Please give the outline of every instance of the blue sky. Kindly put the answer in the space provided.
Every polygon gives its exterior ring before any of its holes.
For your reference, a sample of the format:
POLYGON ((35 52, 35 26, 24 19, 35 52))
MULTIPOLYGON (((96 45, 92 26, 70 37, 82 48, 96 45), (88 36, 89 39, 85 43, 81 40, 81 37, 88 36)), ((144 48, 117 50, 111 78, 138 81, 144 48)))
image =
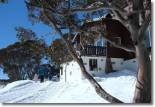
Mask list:
MULTIPOLYGON (((8 4, 0 4, 0 49, 6 47, 11 44, 15 43, 17 41, 15 27, 22 26, 22 27, 32 29, 37 35, 41 37, 41 36, 49 33, 52 32, 52 29, 49 27, 41 23, 40 23, 33 25, 31 23, 28 19, 28 14, 26 6, 24 2, 24 0, 10 0, 8 4)), ((46 42, 49 44, 50 44, 52 40, 58 37, 59 36, 55 36, 49 35, 45 37, 44 37, 46 42)))
MULTIPOLYGON (((28 12, 26 6, 24 2, 24 0, 8 0, 10 1, 6 4, 0 4, 0 49, 3 48, 7 47, 7 46, 16 42, 17 42, 15 27, 16 27, 20 26, 25 28, 32 29, 37 35, 41 37, 43 35, 48 34, 52 32, 53 32, 51 28, 46 25, 42 24, 43 23, 38 23, 34 25, 32 25, 30 21, 28 19, 28 12)), ((55 36, 49 35, 44 37, 47 44, 50 44, 53 39, 58 38, 58 35, 55 34, 55 36)), ((82 19, 81 15, 80 16, 82 19)))
MULTIPOLYGON (((16 42, 17 41, 15 27, 16 27, 20 26, 25 28, 32 29, 40 38, 43 35, 48 34, 52 32, 53 32, 51 28, 46 25, 42 24, 43 23, 38 23, 34 25, 32 25, 30 21, 28 19, 28 14, 26 6, 24 2, 24 0, 9 0, 9 3, 7 4, 0 4, 0 49, 3 48, 7 47, 7 46, 16 42)), ((53 39, 58 38, 58 35, 54 34, 56 35, 48 35, 44 37, 47 44, 50 44, 53 39)), ((107 11, 103 11, 103 14, 107 13, 105 12, 107 11)), ((81 14, 79 17, 80 18, 82 18, 81 14)))

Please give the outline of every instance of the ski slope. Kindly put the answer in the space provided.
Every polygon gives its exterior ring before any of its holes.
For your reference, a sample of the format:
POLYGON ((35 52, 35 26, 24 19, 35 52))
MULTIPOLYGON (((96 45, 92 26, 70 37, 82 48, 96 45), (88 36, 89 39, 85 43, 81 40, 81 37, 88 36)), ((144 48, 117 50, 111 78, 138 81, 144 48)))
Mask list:
MULTIPOLYGON (((59 82, 49 81, 43 82, 45 83, 40 83, 38 80, 37 82, 30 80, 23 80, 14 82, 9 84, 3 88, 0 88, 0 102, 3 103, 109 103, 109 102, 101 98, 96 93, 94 89, 89 82, 85 79, 78 79, 81 78, 79 74, 75 75, 75 73, 70 80, 65 82, 63 78, 63 76, 59 82)), ((136 72, 135 72, 128 70, 125 70, 121 71, 108 74, 104 74, 104 76, 102 77, 97 77, 95 78, 103 88, 104 89, 109 93, 122 101, 126 103, 131 103, 133 97, 136 78, 135 79, 136 72)), ((67 72, 71 72, 69 71, 72 70, 76 73, 81 73, 75 71, 80 71, 75 63, 76 62, 71 62, 66 69, 67 72)))

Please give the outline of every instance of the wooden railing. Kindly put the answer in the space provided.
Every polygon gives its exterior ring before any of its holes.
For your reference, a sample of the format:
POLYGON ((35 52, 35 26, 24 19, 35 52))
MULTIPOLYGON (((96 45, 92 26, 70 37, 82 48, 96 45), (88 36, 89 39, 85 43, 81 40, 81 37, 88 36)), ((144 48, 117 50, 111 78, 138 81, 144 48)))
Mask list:
POLYGON ((96 46, 92 46, 89 45, 85 46, 83 51, 81 52, 83 56, 87 56, 85 55, 90 56, 106 56, 106 47, 96 46))

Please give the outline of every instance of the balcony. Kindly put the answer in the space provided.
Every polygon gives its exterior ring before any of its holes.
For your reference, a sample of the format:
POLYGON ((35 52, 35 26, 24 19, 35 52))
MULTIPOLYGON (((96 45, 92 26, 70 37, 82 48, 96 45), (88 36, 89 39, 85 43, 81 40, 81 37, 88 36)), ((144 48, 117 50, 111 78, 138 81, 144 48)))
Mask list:
POLYGON ((106 56, 106 47, 98 46, 92 46, 88 45, 86 46, 85 46, 83 51, 81 52, 82 56, 106 56))

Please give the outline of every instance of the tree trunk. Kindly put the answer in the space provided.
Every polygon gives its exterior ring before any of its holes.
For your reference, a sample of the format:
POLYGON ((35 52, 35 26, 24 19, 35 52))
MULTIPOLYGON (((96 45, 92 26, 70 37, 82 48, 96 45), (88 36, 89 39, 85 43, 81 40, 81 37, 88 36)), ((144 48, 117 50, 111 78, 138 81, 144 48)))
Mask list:
POLYGON ((106 45, 107 43, 106 54, 106 59, 105 72, 108 73, 112 72, 113 69, 111 61, 111 58, 109 54, 110 43, 107 42, 106 45))
POLYGON ((139 65, 139 69, 137 77, 137 81, 135 91, 134 97, 134 101, 132 102, 137 103, 151 103, 151 62, 149 56, 149 54, 146 47, 141 43, 139 43, 136 47, 136 54, 138 59, 139 65))
POLYGON ((106 60, 105 72, 108 73, 112 72, 113 70, 111 60, 111 58, 107 57, 106 60))

